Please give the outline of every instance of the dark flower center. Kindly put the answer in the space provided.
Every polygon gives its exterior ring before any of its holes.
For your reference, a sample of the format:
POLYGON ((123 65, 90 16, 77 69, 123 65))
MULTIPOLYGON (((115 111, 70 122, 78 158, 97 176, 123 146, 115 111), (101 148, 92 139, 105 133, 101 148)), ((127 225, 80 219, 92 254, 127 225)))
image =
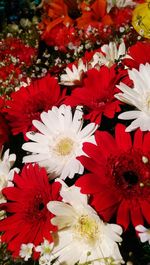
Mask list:
POLYGON ((147 160, 143 160, 143 154, 140 152, 129 151, 128 153, 123 153, 119 155, 114 155, 110 156, 107 162, 107 176, 110 176, 110 185, 112 185, 113 183, 114 188, 118 190, 123 197, 130 198, 136 196, 142 196, 146 197, 149 193, 150 195, 150 190, 148 184, 150 181, 150 164, 148 158, 147 160))
POLYGON ((125 171, 123 174, 123 176, 125 180, 128 184, 132 186, 132 185, 136 185, 138 182, 138 175, 133 171, 125 171))
POLYGON ((64 1, 68 8, 68 14, 70 18, 75 19, 81 16, 80 9, 79 11, 77 1, 73 0, 64 0, 64 1))
POLYGON ((41 214, 41 213, 45 206, 43 200, 43 198, 41 194, 37 194, 34 198, 34 205, 33 205, 35 213, 37 213, 41 214))
POLYGON ((46 216, 46 212, 47 210, 45 206, 46 206, 45 198, 42 193, 36 193, 38 194, 34 194, 36 195, 32 197, 33 196, 31 195, 32 198, 31 199, 29 202, 28 207, 26 213, 27 216, 30 221, 33 220, 45 220, 46 216))
POLYGON ((25 106, 25 110, 26 110, 25 112, 29 120, 38 119, 39 121, 40 114, 46 109, 46 105, 44 101, 43 101, 37 97, 36 101, 32 102, 32 100, 28 101, 27 102, 25 106))
POLYGON ((40 212, 41 211, 44 209, 44 203, 42 202, 40 202, 38 207, 40 212))

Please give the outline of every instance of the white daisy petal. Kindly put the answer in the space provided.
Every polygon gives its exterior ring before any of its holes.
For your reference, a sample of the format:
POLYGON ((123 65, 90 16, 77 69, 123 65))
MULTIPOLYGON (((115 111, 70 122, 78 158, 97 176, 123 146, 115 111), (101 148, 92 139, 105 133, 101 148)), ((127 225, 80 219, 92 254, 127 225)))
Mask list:
POLYGON ((39 153, 41 154, 35 154, 23 157, 23 163, 30 163, 39 162, 43 160, 46 160, 47 158, 47 154, 43 154, 39 153))
POLYGON ((47 138, 43 135, 39 133, 37 133, 30 131, 32 132, 27 132, 26 135, 28 138, 29 139, 37 142, 46 143, 44 144, 48 143, 49 139, 48 141, 48 138, 47 138))
POLYGON ((140 119, 137 119, 132 122, 131 123, 128 127, 126 127, 125 131, 128 132, 134 131, 134 130, 138 128, 140 123, 140 119))
POLYGON ((134 111, 127 111, 123 113, 119 114, 118 118, 120 119, 127 120, 138 118, 141 116, 141 112, 137 110, 138 111, 134 110, 136 111, 132 110, 134 111))
POLYGON ((140 239, 141 242, 143 243, 147 241, 148 241, 150 245, 150 229, 148 229, 142 225, 137 225, 135 228, 135 229, 138 233, 138 235, 140 239))
POLYGON ((149 237, 148 233, 140 233, 139 236, 142 243, 143 243, 149 240, 150 239, 150 235, 149 237))
POLYGON ((56 112, 52 112, 50 110, 47 114, 46 112, 41 113, 41 119, 44 124, 48 129, 49 134, 53 132, 54 130, 57 131, 58 125, 59 120, 56 114, 54 113, 56 112), (51 124, 49 123, 49 119, 51 119, 51 124))
POLYGON ((43 134, 48 136, 49 134, 49 130, 48 129, 44 124, 37 120, 33 120, 32 122, 35 127, 43 134))
POLYGON ((79 105, 77 109, 76 107, 76 110, 74 114, 73 120, 72 127, 71 127, 74 132, 77 133, 81 130, 83 123, 83 112, 81 107, 79 105))
POLYGON ((47 153, 49 152, 48 145, 47 147, 43 145, 38 143, 28 142, 29 143, 25 143, 22 145, 22 149, 27 151, 32 152, 33 149, 35 153, 47 153))
POLYGON ((147 227, 146 229, 143 225, 137 225, 135 228, 137 232, 146 232, 147 231, 147 227))
POLYGON ((65 227, 69 226, 72 221, 72 217, 68 216, 66 219, 66 216, 59 216, 52 218, 51 223, 54 225, 59 227, 59 229, 63 229, 65 227))
POLYGON ((65 70, 66 72, 66 74, 62 74, 60 77, 60 84, 65 85, 72 86, 78 84, 80 84, 82 80, 82 73, 83 73, 87 71, 87 67, 83 62, 81 58, 78 62, 78 66, 73 65, 72 67, 72 71, 68 66, 65 70))
POLYGON ((87 126, 83 128, 83 130, 78 133, 78 135, 80 138, 84 138, 93 134, 98 127, 99 126, 94 123, 91 123, 87 125, 87 126))
POLYGON ((83 194, 81 194, 80 189, 80 188, 75 186, 69 187, 62 181, 60 182, 62 185, 62 189, 61 187, 60 195, 62 196, 63 200, 65 203, 69 203, 76 208, 77 206, 78 208, 79 203, 82 204, 80 203, 87 205, 87 195, 83 194))
POLYGON ((120 235, 124 232, 123 231, 122 227, 116 224, 111 224, 111 227, 113 231, 120 235))
POLYGON ((70 205, 66 205, 65 203, 56 201, 50 201, 47 205, 48 210, 54 214, 60 216, 71 216, 69 215, 74 216, 74 214, 75 216, 74 211, 70 205))

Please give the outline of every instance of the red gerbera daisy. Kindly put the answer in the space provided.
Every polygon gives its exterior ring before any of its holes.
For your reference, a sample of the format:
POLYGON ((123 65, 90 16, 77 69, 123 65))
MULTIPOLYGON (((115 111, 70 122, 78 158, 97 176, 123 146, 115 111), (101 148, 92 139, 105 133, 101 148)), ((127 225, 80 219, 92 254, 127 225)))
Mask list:
POLYGON ((65 104, 67 104, 73 106, 82 105, 87 109, 88 113, 89 114, 85 115, 85 119, 89 119, 93 122, 100 123, 102 114, 103 114, 109 118, 113 118, 116 112, 120 111, 120 107, 119 106, 120 102, 114 98, 114 94, 116 93, 116 85, 120 80, 124 73, 124 71, 121 71, 117 74, 114 67, 108 68, 104 66, 103 68, 102 66, 99 72, 97 69, 92 69, 87 71, 87 75, 84 79, 83 82, 83 86, 75 89, 72 92, 71 96, 70 96, 65 100, 65 104))
POLYGON ((132 58, 133 59, 125 59, 125 61, 126 65, 130 67, 131 68, 139 68, 139 65, 142 64, 150 63, 150 43, 148 42, 137 42, 137 43, 129 48, 128 53, 132 58))
POLYGON ((133 8, 129 7, 125 7, 123 8, 119 8, 121 9, 115 8, 114 7, 111 11, 111 17, 113 21, 115 28, 118 28, 119 30, 119 27, 127 25, 131 22, 133 8))
POLYGON ((61 96, 60 89, 60 88, 57 81, 54 77, 50 77, 50 75, 47 75, 47 76, 41 79, 35 81, 28 86, 27 87, 23 87, 18 91, 15 92, 11 94, 11 100, 7 102, 7 106, 8 108, 6 110, 7 116, 6 116, 10 124, 12 131, 13 134, 15 135, 21 132, 25 134, 28 130, 33 130, 32 121, 33 119, 40 120, 40 115, 43 111, 47 111, 52 108, 53 105, 57 106, 60 104, 65 92, 65 90, 61 96))
POLYGON ((91 194, 91 205, 95 208, 105 221, 109 221, 112 216, 116 213, 117 215, 117 223, 121 225, 126 229, 128 226, 131 220, 134 226, 142 224, 144 217, 150 225, 150 133, 144 134, 139 130, 135 133, 133 144, 129 133, 125 132, 125 125, 118 124, 116 127, 115 139, 107 132, 97 131, 95 135, 97 145, 85 143, 83 150, 89 157, 82 156, 79 159, 83 164, 91 173, 84 175, 77 181, 76 185, 81 187, 81 191, 87 194, 91 194))
POLYGON ((4 242, 8 244, 8 249, 12 252, 14 257, 18 257, 21 244, 33 243, 36 246, 40 244, 44 241, 44 238, 50 241, 53 241, 50 231, 56 231, 56 227, 51 224, 50 219, 52 218, 52 214, 48 211, 47 207, 47 203, 52 200, 58 200, 60 199, 59 195, 60 185, 57 181, 57 183, 49 184, 48 177, 44 168, 39 168, 38 165, 30 165, 32 164, 24 166, 21 174, 19 175, 15 172, 14 181, 15 187, 8 187, 3 189, 3 194, 9 202, 1 204, 1 206, 9 215, 4 219, 0 221, 0 231, 3 232, 1 239, 3 243, 4 242))

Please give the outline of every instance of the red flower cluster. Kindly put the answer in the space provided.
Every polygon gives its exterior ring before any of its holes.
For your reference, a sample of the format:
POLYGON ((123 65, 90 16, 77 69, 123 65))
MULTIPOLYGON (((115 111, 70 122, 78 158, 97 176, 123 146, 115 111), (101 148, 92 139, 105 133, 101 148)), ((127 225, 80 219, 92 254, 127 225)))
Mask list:
POLYGON ((27 77, 25 73, 25 69, 29 67, 32 63, 37 54, 37 49, 26 45, 19 39, 10 37, 12 38, 6 38, 0 42, 0 61, 3 62, 0 66, 0 79, 2 84, 0 90, 3 94, 11 94, 9 93, 15 89, 15 88, 19 86, 22 81, 26 81, 27 77))
MULTIPOLYGON (((53 46, 57 46, 58 49, 66 51, 69 47, 71 41, 73 47, 79 47, 81 43, 88 42, 92 45, 97 42, 104 43, 109 40, 111 40, 113 32, 120 35, 120 28, 124 27, 124 31, 125 36, 128 35, 125 29, 127 25, 129 31, 132 31, 132 40, 133 38, 133 34, 136 35, 130 24, 132 19, 132 12, 134 5, 123 6, 119 7, 115 5, 109 10, 107 10, 108 4, 106 0, 82 1, 77 4, 77 1, 71 0, 62 0, 60 1, 56 0, 51 1, 45 1, 43 7, 44 13, 42 21, 39 27, 43 30, 42 38, 48 45, 53 46), (64 42, 64 38, 65 34, 67 37, 64 42), (73 39, 72 32, 74 28, 73 39), (89 32, 90 27, 91 31, 89 32)), ((136 0, 135 4, 139 2, 136 0)))
POLYGON ((0 42, 0 60, 4 60, 6 57, 12 56, 19 59, 20 62, 24 62, 27 66, 31 65, 32 61, 32 60, 36 54, 37 53, 37 49, 32 47, 30 47, 26 45, 19 39, 11 37, 9 37, 0 42))
MULTIPOLYGON (((53 241, 52 236, 50 232, 56 231, 57 228, 51 224, 50 219, 54 216, 47 210, 47 203, 52 200, 61 200, 59 193, 60 187, 60 183, 49 184, 48 177, 44 168, 40 168, 36 165, 23 166, 24 167, 20 175, 15 174, 13 181, 15 185, 14 187, 8 187, 3 189, 3 194, 9 202, 1 204, 1 209, 4 209, 9 216, 0 222, 0 231, 4 231, 4 232, 1 238, 2 242, 8 243, 8 249, 12 252, 14 257, 19 257, 19 253, 21 245, 22 244, 32 243, 36 246, 43 242, 44 238, 51 242, 53 241)), ((39 256, 35 253, 35 258, 39 256)))

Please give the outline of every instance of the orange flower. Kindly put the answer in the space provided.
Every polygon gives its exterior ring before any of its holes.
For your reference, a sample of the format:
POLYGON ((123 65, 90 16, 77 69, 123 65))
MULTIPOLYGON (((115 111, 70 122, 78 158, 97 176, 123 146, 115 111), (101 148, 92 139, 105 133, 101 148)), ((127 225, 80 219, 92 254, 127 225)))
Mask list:
POLYGON ((59 18, 59 19, 61 18, 65 25, 66 24, 68 23, 71 24, 73 23, 73 21, 70 16, 69 13, 71 9, 76 9, 77 7, 75 3, 71 3, 74 1, 68 0, 55 0, 51 1, 49 0, 46 4, 45 2, 44 8, 48 17, 50 21, 52 21, 59 18))
POLYGON ((55 1, 50 1, 50 3, 48 5, 48 12, 47 12, 49 17, 53 19, 52 20, 56 19, 56 18, 64 16, 64 17, 68 15, 68 10, 67 6, 64 2, 63 0, 53 0, 55 1))
POLYGON ((40 29, 44 30, 43 31, 43 38, 44 40, 45 36, 49 35, 52 29, 56 27, 56 26, 60 24, 64 24, 65 26, 72 25, 74 22, 72 18, 71 18, 69 14, 71 11, 71 7, 72 9, 76 7, 76 8, 78 7, 74 3, 73 5, 72 0, 56 0, 50 1, 50 0, 45 3, 44 4, 43 8, 45 9, 45 14, 43 17, 42 21, 39 25, 40 29), (72 7, 71 5, 72 4, 72 7))
POLYGON ((100 21, 101 22, 105 24, 103 25, 110 25, 112 24, 112 20, 110 16, 106 13, 106 7, 107 5, 106 0, 95 0, 93 4, 91 6, 87 4, 83 3, 81 6, 82 12, 83 13, 81 17, 77 19, 77 23, 79 28, 85 28, 89 26, 90 25, 92 25, 96 27, 100 21))

